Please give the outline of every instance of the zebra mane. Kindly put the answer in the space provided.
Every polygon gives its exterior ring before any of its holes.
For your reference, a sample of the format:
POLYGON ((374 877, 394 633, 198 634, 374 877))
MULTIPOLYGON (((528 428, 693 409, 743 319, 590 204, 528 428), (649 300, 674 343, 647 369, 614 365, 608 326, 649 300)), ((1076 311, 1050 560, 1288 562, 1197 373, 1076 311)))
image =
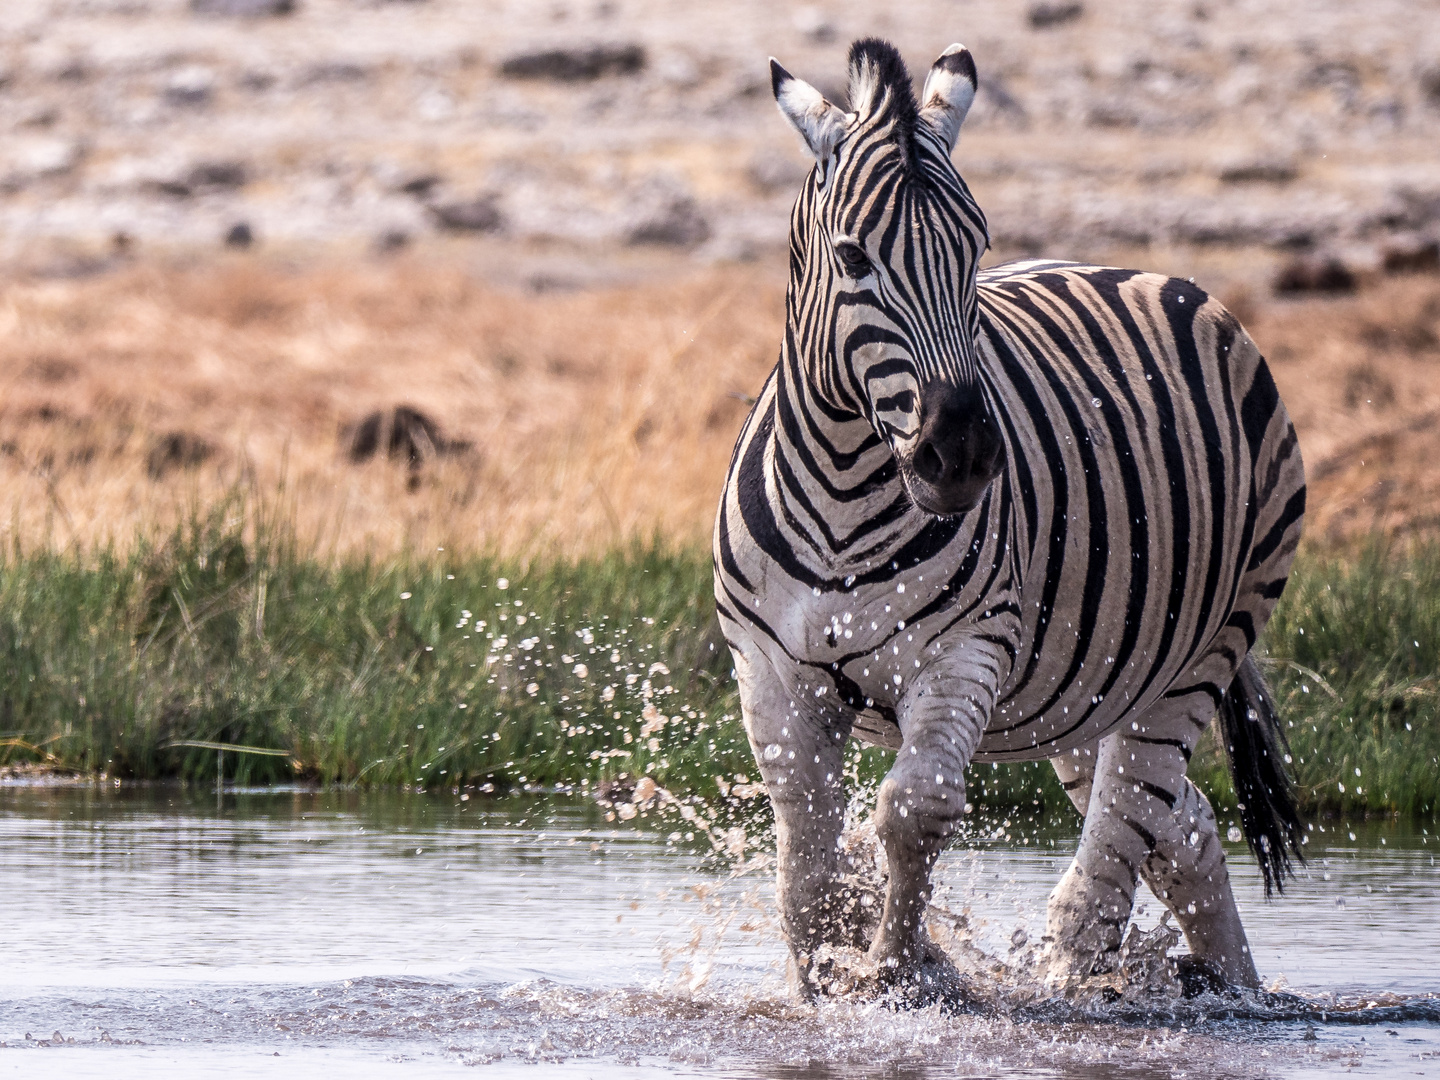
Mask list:
POLYGON ((848 55, 848 97, 850 110, 857 114, 862 124, 872 127, 893 122, 893 137, 903 152, 902 156, 909 167, 917 164, 913 133, 920 117, 911 75, 896 47, 883 39, 868 37, 853 42, 848 55))

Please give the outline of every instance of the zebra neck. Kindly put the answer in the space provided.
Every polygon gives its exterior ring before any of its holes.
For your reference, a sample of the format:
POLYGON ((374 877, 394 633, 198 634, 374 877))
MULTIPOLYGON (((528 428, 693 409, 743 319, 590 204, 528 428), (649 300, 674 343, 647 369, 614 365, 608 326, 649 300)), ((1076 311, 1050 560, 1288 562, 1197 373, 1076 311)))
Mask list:
POLYGON ((913 507, 888 446, 879 438, 865 416, 840 409, 821 399, 796 365, 782 360, 763 422, 766 428, 763 453, 764 489, 770 517, 792 551, 801 556, 818 578, 842 577, 888 566, 898 553, 909 550, 936 520, 913 507))

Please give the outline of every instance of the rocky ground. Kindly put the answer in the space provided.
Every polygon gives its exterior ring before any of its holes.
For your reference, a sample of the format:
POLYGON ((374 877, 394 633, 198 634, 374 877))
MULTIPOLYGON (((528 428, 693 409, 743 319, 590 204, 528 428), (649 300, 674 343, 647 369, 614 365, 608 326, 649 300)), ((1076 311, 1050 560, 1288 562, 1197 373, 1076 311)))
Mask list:
POLYGON ((1082 255, 1137 248, 1246 250, 1231 270, 1268 281, 1294 250, 1333 250, 1362 274, 1440 225, 1440 7, 1434 0, 1121 0, 1006 4, 925 0, 894 6, 843 0, 807 7, 742 0, 707 5, 635 0, 13 0, 0 10, 0 261, 48 274, 75 274, 145 252, 205 251, 226 241, 304 253, 319 244, 390 250, 409 244, 457 244, 492 276, 540 285, 580 283, 645 263, 658 247, 709 260, 742 259, 779 246, 804 159, 769 99, 765 60, 771 53, 834 96, 843 96, 843 51, 851 38, 876 32, 898 43, 920 74, 947 43, 962 39, 977 55, 982 89, 956 157, 990 217, 998 251, 1082 255))

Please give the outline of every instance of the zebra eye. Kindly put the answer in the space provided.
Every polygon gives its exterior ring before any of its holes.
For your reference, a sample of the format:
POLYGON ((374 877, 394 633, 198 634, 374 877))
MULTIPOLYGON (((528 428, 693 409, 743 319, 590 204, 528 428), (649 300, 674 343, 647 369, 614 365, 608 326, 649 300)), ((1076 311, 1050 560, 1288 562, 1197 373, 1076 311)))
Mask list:
POLYGON ((841 241, 835 245, 835 250, 847 274, 854 278, 860 278, 869 273, 871 268, 870 262, 863 248, 858 244, 852 241, 841 241))

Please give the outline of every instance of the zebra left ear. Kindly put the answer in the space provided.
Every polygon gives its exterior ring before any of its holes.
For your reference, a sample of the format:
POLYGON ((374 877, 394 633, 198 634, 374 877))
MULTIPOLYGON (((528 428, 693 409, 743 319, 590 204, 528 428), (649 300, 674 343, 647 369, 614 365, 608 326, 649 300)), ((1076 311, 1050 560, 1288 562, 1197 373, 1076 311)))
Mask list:
POLYGON ((774 97, 781 112, 802 137, 820 165, 823 175, 833 150, 843 136, 847 120, 846 114, 830 102, 813 86, 791 75, 773 57, 769 60, 774 97))
POLYGON ((921 116, 952 150, 957 142, 960 127, 974 100, 978 84, 976 69, 971 52, 958 42, 948 47, 935 62, 926 78, 922 95, 921 116))

